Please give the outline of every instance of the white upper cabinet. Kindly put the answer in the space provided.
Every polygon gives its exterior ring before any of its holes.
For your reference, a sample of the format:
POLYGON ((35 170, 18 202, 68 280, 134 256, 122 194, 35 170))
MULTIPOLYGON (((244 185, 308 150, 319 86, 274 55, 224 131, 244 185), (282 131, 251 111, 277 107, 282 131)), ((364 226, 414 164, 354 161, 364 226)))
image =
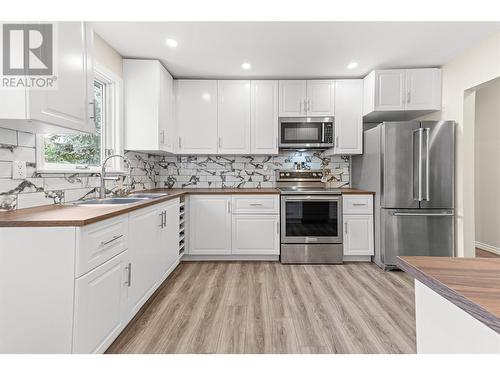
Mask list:
POLYGON ((307 88, 306 111, 308 116, 334 116, 334 99, 335 85, 333 80, 307 80, 307 88))
POLYGON ((279 116, 283 117, 304 116, 334 116, 334 91, 335 89, 333 80, 279 80, 279 116))
POLYGON ((305 80, 279 80, 279 117, 306 116, 306 98, 307 84, 305 80))
POLYGON ((377 70, 373 71, 364 78, 364 87, 363 114, 365 121, 375 121, 408 120, 416 118, 426 113, 433 111, 440 110, 441 106, 441 70, 437 68, 425 68, 423 69, 405 69, 377 70))
POLYGON ((20 90, 0 90, 0 97, 0 126, 32 132, 68 132, 75 131, 89 133, 95 132, 94 113, 94 96, 93 83, 94 79, 93 60, 93 31, 90 24, 81 22, 60 22, 54 24, 56 40, 54 42, 55 48, 54 64, 57 68, 54 72, 57 88, 49 90, 32 89, 20 90))
POLYGON ((223 154, 250 154, 250 141, 251 131, 250 126, 251 108, 250 81, 246 80, 222 80, 218 82, 218 153, 223 154))
POLYGON ((335 141, 334 154, 362 154, 362 138, 363 126, 362 115, 363 93, 363 80, 359 79, 348 79, 344 80, 336 80, 335 85, 335 141))
POLYGON ((418 69, 406 70, 406 79, 405 83, 406 93, 406 110, 441 110, 441 69, 418 69))
POLYGON ((179 154, 216 154, 218 149, 218 115, 217 80, 176 80, 174 86, 177 130, 178 134, 178 143, 177 148, 179 154))
POLYGON ((124 78, 125 120, 125 149, 143 151, 157 151, 174 152, 174 131, 172 109, 172 91, 173 79, 158 60, 147 60, 125 59, 123 63, 124 78))
POLYGON ((251 154, 278 154, 278 81, 266 80, 260 81, 251 81, 251 154))

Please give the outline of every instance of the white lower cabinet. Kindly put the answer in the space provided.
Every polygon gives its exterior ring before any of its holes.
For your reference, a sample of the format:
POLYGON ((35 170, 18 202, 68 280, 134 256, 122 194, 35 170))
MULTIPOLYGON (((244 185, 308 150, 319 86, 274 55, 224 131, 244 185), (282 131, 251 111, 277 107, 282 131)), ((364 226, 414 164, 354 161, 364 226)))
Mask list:
POLYGON ((199 195, 190 197, 189 230, 190 241, 189 254, 194 255, 218 255, 231 254, 231 195, 199 195))
POLYGON ((343 195, 343 238, 344 256, 374 256, 374 232, 373 199, 373 195, 343 195))
POLYGON ((158 254, 159 276, 160 283, 166 279, 179 262, 179 199, 177 198, 159 207, 160 213, 164 211, 164 216, 163 223, 160 227, 158 244, 159 248, 158 254))
POLYGON ((279 195, 192 195, 190 199, 189 218, 189 242, 188 255, 206 255, 210 256, 229 255, 279 255, 279 195))
POLYGON ((279 224, 279 215, 266 215, 238 214, 233 216, 232 221, 232 254, 265 255, 279 255, 280 251, 279 224))
POLYGON ((344 247, 344 255, 374 255, 373 240, 373 215, 361 215, 344 215, 344 239, 343 243, 344 247))
POLYGON ((124 326, 126 316, 128 284, 130 276, 129 272, 130 262, 128 251, 124 251, 93 270, 75 280, 74 332, 73 337, 73 353, 103 353, 113 340, 117 337, 124 326))

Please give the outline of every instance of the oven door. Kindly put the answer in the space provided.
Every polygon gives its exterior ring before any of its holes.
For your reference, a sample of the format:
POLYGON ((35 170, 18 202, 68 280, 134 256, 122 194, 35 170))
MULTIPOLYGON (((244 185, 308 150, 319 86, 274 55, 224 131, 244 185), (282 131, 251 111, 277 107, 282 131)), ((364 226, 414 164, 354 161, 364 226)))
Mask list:
POLYGON ((281 242, 290 244, 311 243, 342 243, 342 219, 341 196, 307 195, 301 195, 287 196, 285 195, 281 197, 281 242))
POLYGON ((326 129, 332 129, 333 119, 329 118, 280 118, 279 135, 279 147, 284 148, 314 148, 333 147, 330 143, 331 135, 326 136, 326 129))

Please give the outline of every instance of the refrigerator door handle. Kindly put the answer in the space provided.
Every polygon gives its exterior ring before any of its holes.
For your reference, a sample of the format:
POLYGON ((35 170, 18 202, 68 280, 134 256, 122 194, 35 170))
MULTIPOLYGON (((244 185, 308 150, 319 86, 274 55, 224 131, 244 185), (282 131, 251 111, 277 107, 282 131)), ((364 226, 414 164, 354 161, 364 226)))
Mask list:
POLYGON ((426 137, 426 152, 425 156, 426 164, 425 169, 426 167, 425 176, 425 184, 426 194, 425 200, 428 201, 430 200, 430 185, 429 174, 430 168, 429 153, 430 155, 429 148, 430 128, 422 128, 424 134, 425 131, 426 137))
POLYGON ((454 213, 444 212, 446 213, 417 213, 399 212, 395 212, 391 215, 396 216, 454 216, 454 213))
MULTIPOLYGON (((423 128, 418 128, 413 131, 413 146, 412 144, 413 150, 413 167, 415 170, 415 159, 418 159, 418 172, 417 176, 418 182, 418 193, 416 198, 415 195, 415 181, 413 181, 413 199, 418 201, 422 201, 422 150, 423 132, 423 128), (415 134, 418 133, 418 156, 415 158, 415 134)), ((413 173, 414 178, 416 173, 413 173)))

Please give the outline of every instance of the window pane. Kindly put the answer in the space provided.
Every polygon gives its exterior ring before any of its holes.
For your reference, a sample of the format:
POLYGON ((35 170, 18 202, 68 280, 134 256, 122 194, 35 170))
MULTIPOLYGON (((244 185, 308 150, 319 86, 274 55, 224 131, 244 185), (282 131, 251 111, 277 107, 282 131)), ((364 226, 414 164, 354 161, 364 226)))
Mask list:
POLYGON ((49 163, 68 164, 80 164, 94 166, 99 166, 101 162, 102 136, 103 121, 104 91, 104 85, 98 81, 94 81, 95 114, 96 134, 91 135, 87 134, 73 134, 69 135, 61 134, 51 134, 45 136, 44 145, 44 150, 45 162, 49 163))

